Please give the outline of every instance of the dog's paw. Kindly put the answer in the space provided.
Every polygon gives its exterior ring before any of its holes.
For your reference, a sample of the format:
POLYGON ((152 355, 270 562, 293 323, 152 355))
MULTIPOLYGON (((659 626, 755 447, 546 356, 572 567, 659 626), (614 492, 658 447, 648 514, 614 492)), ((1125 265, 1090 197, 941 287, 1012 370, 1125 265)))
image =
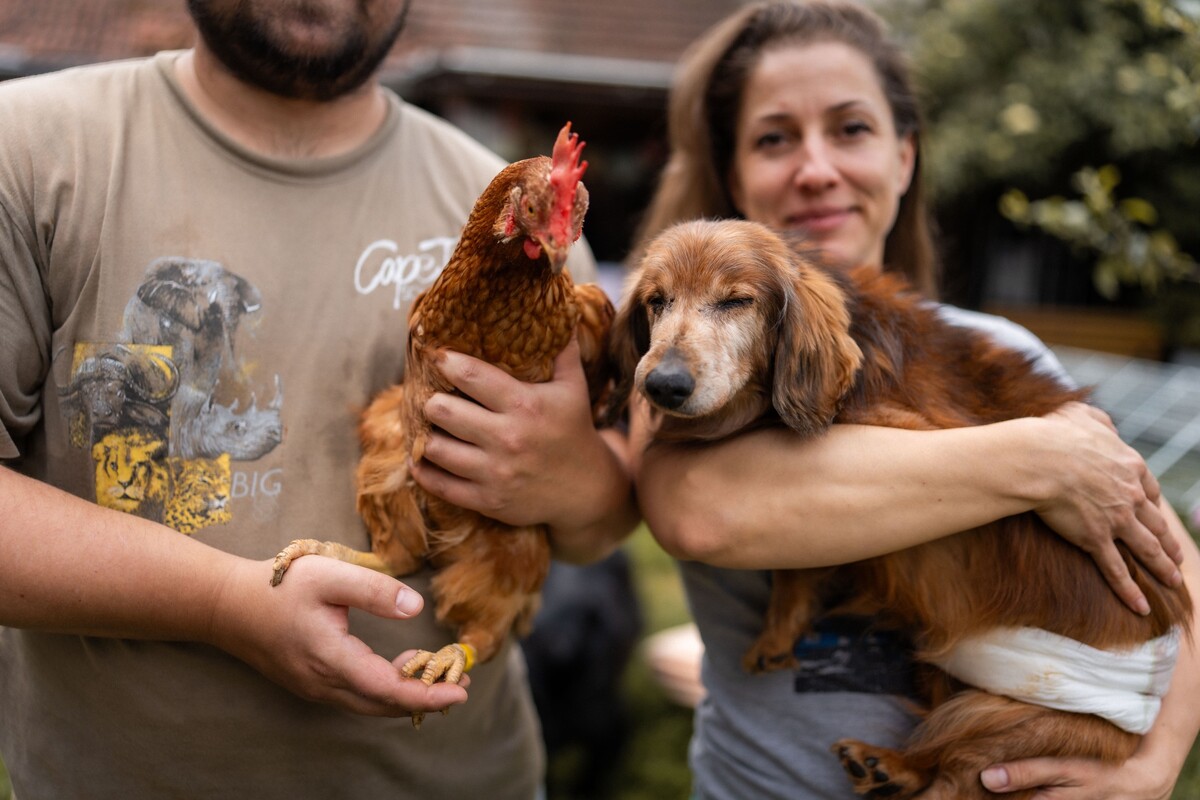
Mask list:
POLYGON ((928 781, 908 768, 900 754, 894 751, 871 746, 856 740, 844 739, 835 743, 831 749, 839 759, 856 792, 867 797, 891 800, 904 800, 911 797, 924 788, 928 781))
POLYGON ((790 649, 774 647, 757 642, 749 651, 745 653, 742 660, 743 668, 751 674, 797 668, 800 664, 790 649))

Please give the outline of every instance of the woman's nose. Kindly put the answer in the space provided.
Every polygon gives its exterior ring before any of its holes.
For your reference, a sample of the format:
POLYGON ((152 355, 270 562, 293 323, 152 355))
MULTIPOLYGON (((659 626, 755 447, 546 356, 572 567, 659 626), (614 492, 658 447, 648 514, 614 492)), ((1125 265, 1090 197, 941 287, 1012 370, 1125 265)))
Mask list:
POLYGON ((795 185, 799 188, 811 191, 825 189, 837 183, 839 175, 828 147, 824 142, 811 140, 805 142, 798 152, 798 161, 794 178, 795 185))

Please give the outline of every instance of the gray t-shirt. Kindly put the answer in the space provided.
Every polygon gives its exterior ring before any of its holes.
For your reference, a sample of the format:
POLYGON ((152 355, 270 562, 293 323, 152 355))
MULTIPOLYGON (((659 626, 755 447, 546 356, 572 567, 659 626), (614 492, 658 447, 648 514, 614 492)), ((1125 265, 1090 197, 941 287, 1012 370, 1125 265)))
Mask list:
MULTIPOLYGON (((315 537, 367 548, 367 534, 354 508, 355 418, 374 393, 402 376, 408 307, 442 268, 478 195, 504 162, 451 126, 389 95, 386 123, 353 152, 320 160, 279 160, 250 153, 208 125, 188 102, 174 79, 175 52, 153 58, 71 70, 0 85, 0 457, 9 467, 102 505, 154 519, 211 546, 254 559, 268 559, 293 538, 315 537)), ((19 794, 51 798, 260 798, 432 796, 532 799, 542 776, 544 754, 519 652, 510 642, 494 660, 473 670, 469 702, 413 731, 409 720, 358 716, 301 700, 219 650, 196 644, 93 638, 0 628, 0 750, 19 794)), ((418 618, 400 623, 352 613, 351 630, 385 657, 452 641, 452 633, 435 625, 430 603, 418 618)), ((584 245, 571 264, 576 277, 592 279, 594 266, 584 245)), ((404 578, 428 598, 429 573, 404 578)))
MULTIPOLYGON (((794 800, 798 798, 853 800, 857 797, 830 746, 840 738, 854 738, 883 746, 900 746, 917 722, 912 697, 912 662, 909 644, 897 634, 869 632, 854 620, 825 621, 795 646, 801 669, 749 675, 740 662, 761 631, 771 591, 770 571, 723 569, 695 562, 682 562, 680 566, 689 605, 705 646, 701 677, 707 693, 697 708, 689 754, 695 800, 794 800)), ((1005 344, 1036 356, 1039 368, 1068 379, 1057 359, 1027 330, 1001 318, 941 305, 940 314, 952 323, 982 330, 1005 344)))

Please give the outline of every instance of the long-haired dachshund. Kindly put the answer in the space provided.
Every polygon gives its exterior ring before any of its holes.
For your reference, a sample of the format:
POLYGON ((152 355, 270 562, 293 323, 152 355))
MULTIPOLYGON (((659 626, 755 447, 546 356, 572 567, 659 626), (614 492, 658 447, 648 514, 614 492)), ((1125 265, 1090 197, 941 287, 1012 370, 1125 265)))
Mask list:
MULTIPOLYGON (((1080 757, 1119 761, 1129 757, 1157 710, 1192 603, 1186 591, 1162 587, 1123 550, 1128 565, 1152 609, 1145 618, 1128 611, 1111 590, 1089 556, 1051 532, 1034 513, 1026 513, 910 549, 836 568, 775 571, 764 631, 743 661, 749 671, 794 667, 793 647, 815 616, 842 613, 871 614, 879 624, 912 635, 918 661, 930 666, 929 711, 902 752, 844 740, 833 745, 856 791, 878 798, 992 798, 979 782, 979 771, 991 764, 1032 756, 1080 757), (833 609, 826 606, 832 580, 852 587, 852 598, 833 609), (1076 676, 1098 664, 1103 671, 1097 687, 1076 676), (1106 700, 1110 683, 1124 685, 1127 693, 1106 700), (1071 694, 1083 696, 1084 707, 1063 702, 1071 694)), ((819 435, 834 421, 917 429, 951 428, 1044 414, 1087 395, 1034 368, 1029 358, 973 330, 952 325, 898 276, 869 269, 828 269, 763 226, 741 220, 677 224, 652 241, 631 281, 613 331, 614 357, 621 374, 617 406, 636 389, 650 401, 657 441, 712 441, 756 425, 782 424, 805 437, 819 435)))

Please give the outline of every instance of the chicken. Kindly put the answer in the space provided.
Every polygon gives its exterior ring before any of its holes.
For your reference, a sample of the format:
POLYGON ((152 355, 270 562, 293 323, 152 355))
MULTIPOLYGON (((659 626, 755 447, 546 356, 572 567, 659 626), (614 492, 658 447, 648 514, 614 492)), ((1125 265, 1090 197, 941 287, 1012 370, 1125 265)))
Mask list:
POLYGON ((513 527, 428 494, 410 477, 407 463, 421 461, 432 428, 423 408, 433 393, 457 391, 439 373, 434 362, 440 349, 447 348, 485 360, 523 381, 542 382, 552 379, 554 361, 576 332, 597 420, 608 380, 607 337, 615 309, 597 284, 575 285, 564 266, 569 248, 580 237, 589 194, 580 179, 588 163, 579 159, 584 145, 566 124, 557 137, 551 158, 540 156, 511 164, 502 170, 477 200, 457 246, 439 278, 415 301, 409 316, 405 383, 381 391, 358 422, 362 453, 357 472, 358 509, 370 534, 371 553, 358 552, 336 543, 296 540, 277 556, 272 584, 277 586, 292 559, 307 554, 328 555, 394 575, 410 574, 428 563, 436 571, 431 584, 437 620, 458 630, 457 641, 434 652, 421 651, 401 669, 404 675, 458 683, 464 671, 495 656, 511 630, 527 634, 550 563, 550 549, 546 526, 513 527))

